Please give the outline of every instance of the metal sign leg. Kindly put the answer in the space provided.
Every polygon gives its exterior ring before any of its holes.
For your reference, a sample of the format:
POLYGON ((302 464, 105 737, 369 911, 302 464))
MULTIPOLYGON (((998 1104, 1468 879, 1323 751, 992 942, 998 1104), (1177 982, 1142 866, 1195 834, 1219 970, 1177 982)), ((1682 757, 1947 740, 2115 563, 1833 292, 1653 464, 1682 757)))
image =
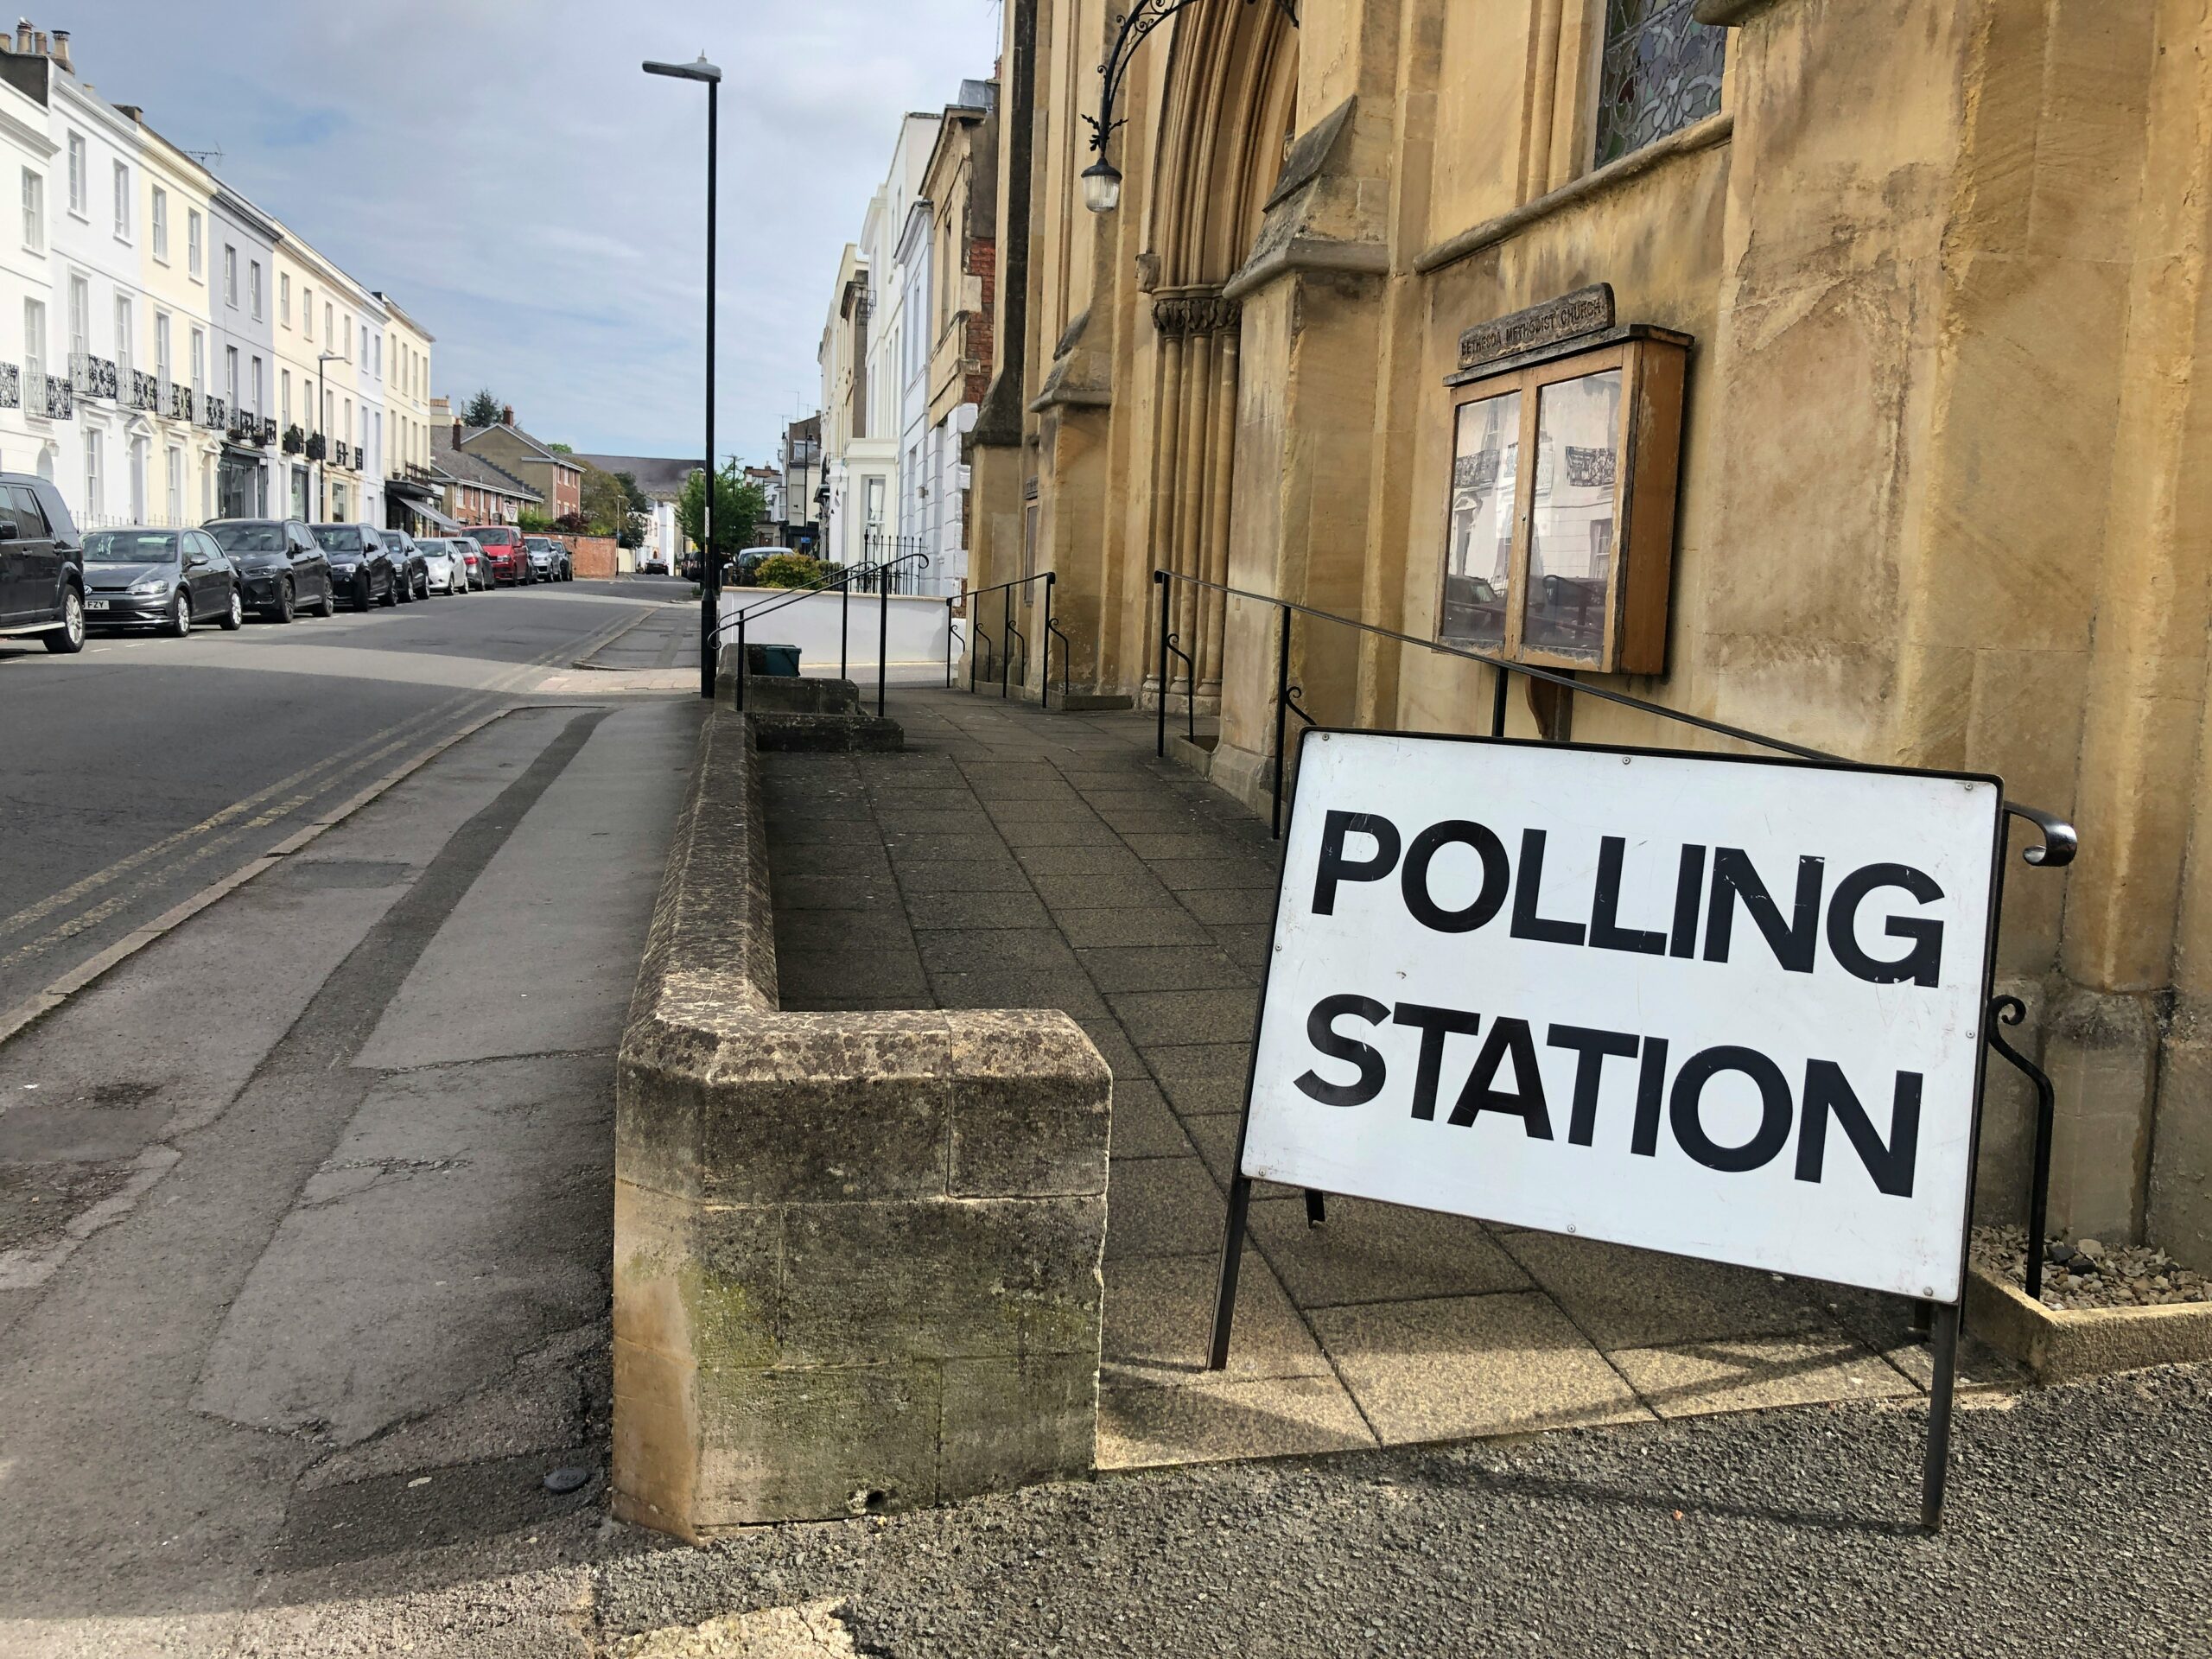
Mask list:
POLYGON ((1223 1370, 1227 1365, 1241 1258, 1246 1236, 1252 1184, 1251 1179, 1240 1174, 1231 1181, 1217 1283, 1217 1300, 1211 1329, 1207 1370, 1223 1370))
POLYGON ((1934 1370, 1923 1471, 1922 1526, 1929 1535, 1940 1531, 1943 1515, 1951 1435, 1957 1351, 1961 1326, 1961 1308, 1958 1303, 1937 1307, 1934 1323, 1934 1370))

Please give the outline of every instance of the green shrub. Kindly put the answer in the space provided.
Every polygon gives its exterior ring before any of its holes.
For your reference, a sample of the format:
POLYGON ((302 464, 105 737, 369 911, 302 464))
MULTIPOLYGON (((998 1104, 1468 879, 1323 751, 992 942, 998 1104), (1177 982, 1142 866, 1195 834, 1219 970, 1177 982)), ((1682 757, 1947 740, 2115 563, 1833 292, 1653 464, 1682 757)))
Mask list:
POLYGON ((823 580, 825 569, 821 562, 807 555, 793 552, 777 553, 760 561, 753 572, 752 585, 765 588, 797 588, 812 585, 823 580))

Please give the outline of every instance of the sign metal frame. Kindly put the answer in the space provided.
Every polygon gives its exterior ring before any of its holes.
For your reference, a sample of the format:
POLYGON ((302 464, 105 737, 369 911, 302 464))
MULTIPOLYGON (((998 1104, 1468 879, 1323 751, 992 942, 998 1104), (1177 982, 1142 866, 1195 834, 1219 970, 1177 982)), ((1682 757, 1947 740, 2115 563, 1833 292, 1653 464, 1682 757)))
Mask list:
MULTIPOLYGON (((1988 1044, 2010 816, 2002 779, 1993 774, 1774 755, 1751 755, 1601 743, 1560 742, 1482 734, 1315 726, 1300 732, 1300 760, 1307 746, 1338 736, 1411 738, 1425 741, 1763 767, 1788 772, 1821 772, 1907 777, 1990 785, 1998 792, 1977 1019, 1973 1095, 1966 1157, 1960 1281, 1950 1301, 1913 1299, 1930 1327, 1934 1368, 1923 1471, 1921 1525, 1929 1534, 1940 1530, 1944 1509, 1964 1294, 1985 1109, 1988 1044)), ((1239 1271, 1247 1235, 1253 1178, 1243 1173, 1262 1036, 1274 960, 1275 930, 1280 926, 1287 861, 1277 868, 1270 924, 1270 945, 1259 987, 1226 1209, 1206 1369, 1218 1371, 1227 1365, 1239 1271)), ((1306 1191, 1308 1223, 1321 1224, 1326 1203, 1322 1192, 1306 1191)), ((1297 827, 1305 769, 1301 764, 1292 793, 1290 829, 1297 827)))

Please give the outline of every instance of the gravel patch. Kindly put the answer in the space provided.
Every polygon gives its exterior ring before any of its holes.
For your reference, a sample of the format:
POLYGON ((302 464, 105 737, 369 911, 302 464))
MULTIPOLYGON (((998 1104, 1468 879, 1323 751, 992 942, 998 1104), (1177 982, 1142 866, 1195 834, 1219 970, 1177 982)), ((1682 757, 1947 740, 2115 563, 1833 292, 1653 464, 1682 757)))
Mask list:
MULTIPOLYGON (((2153 1246, 2109 1247, 2094 1237, 2069 1242, 2055 1236, 2045 1245, 2042 1305, 2057 1311, 2181 1305, 2212 1301, 2212 1284, 2204 1274, 2178 1263, 2163 1249, 2153 1246)), ((1974 1262, 2024 1291, 2026 1252, 2024 1228, 1976 1228, 1972 1249, 1974 1262)))

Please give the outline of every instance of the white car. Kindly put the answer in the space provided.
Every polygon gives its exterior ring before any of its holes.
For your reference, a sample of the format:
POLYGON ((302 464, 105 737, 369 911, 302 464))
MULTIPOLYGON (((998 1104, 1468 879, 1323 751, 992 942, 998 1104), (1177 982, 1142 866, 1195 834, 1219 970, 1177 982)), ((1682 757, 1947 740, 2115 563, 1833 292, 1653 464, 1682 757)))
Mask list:
POLYGON ((417 538, 416 544, 426 557, 426 588, 430 594, 466 594, 468 590, 468 580, 465 563, 459 550, 452 542, 441 538, 417 538))

